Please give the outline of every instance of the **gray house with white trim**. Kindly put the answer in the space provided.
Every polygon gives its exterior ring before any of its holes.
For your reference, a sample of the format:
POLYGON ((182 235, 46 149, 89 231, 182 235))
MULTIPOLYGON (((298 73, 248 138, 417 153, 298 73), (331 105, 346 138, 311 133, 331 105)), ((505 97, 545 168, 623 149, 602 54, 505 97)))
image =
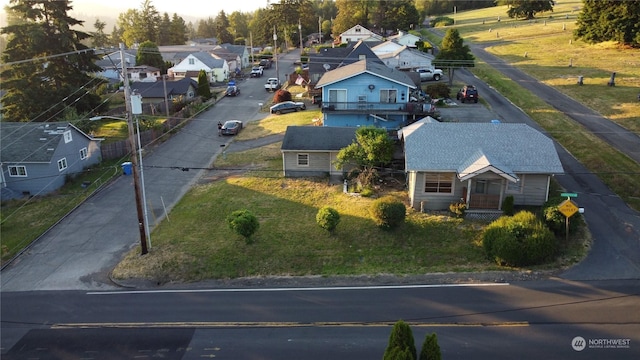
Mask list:
POLYGON ((283 158, 283 170, 286 177, 338 176, 342 177, 344 169, 338 169, 332 164, 336 159, 338 152, 343 148, 348 146, 356 140, 356 127, 326 127, 304 126, 288 126, 282 143, 281 150, 283 158))
POLYGON ((2 199, 16 198, 22 196, 43 195, 51 192, 63 186, 68 176, 72 176, 101 161, 100 143, 102 139, 94 138, 88 135, 73 125, 65 122, 38 123, 10 122, 0 122, 1 141, 0 162, 2 170, 0 177, 0 185, 2 189, 2 199))
POLYGON ((540 132, 525 124, 503 123, 442 123, 435 121, 421 120, 402 129, 400 137, 404 142, 405 167, 410 205, 417 210, 446 210, 452 202, 464 201, 468 205, 468 209, 484 209, 499 210, 504 199, 511 194, 514 198, 514 204, 540 206, 548 199, 550 180, 553 175, 565 173, 552 140, 540 132))

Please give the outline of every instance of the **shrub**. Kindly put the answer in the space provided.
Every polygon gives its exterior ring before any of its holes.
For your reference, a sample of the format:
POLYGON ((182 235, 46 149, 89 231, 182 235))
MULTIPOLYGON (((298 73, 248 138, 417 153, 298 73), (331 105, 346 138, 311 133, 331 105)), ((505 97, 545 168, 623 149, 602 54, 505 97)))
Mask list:
POLYGON ((326 230, 330 233, 333 233, 340 221, 340 216, 337 210, 327 206, 325 206, 318 211, 316 215, 316 221, 318 225, 322 228, 326 230))
POLYGON ((406 215, 406 208, 403 203, 390 197, 384 197, 374 201, 371 208, 372 216, 376 225, 384 229, 392 229, 398 227, 404 222, 406 215))
POLYGON ((504 214, 505 215, 509 216, 513 216, 514 214, 514 197, 511 195, 507 195, 503 201, 502 206, 502 210, 504 214))
MULTIPOLYGON (((558 207, 562 200, 560 201, 549 201, 547 205, 543 210, 543 214, 545 223, 556 235, 566 235, 566 218, 560 211, 558 207)), ((569 222, 569 233, 575 232, 578 228, 582 221, 582 216, 578 212, 570 217, 569 222)))
POLYGON ((286 90, 280 89, 276 91, 274 95, 273 102, 275 104, 285 101, 290 101, 292 100, 292 96, 290 92, 286 90))
POLYGON ((244 237, 247 244, 251 243, 251 236, 257 231, 259 227, 259 223, 257 218, 251 213, 248 210, 245 209, 241 210, 237 210, 233 212, 227 217, 227 221, 231 230, 244 237))
POLYGON ((425 340, 421 349, 419 360, 441 360, 442 358, 441 351, 438 342, 436 333, 426 334, 425 340))
POLYGON ((416 360, 417 358, 416 349, 412 332, 410 326, 402 320, 398 320, 394 325, 390 335, 388 344, 383 357, 384 360, 392 360, 405 359, 416 360))
POLYGON ((440 16, 435 18, 430 21, 430 26, 433 27, 440 27, 449 26, 454 24, 454 19, 449 17, 444 16, 440 16))
POLYGON ((488 257, 500 265, 522 266, 538 264, 547 260, 555 254, 557 243, 554 235, 532 212, 522 211, 511 217, 504 216, 489 224, 483 234, 483 247, 488 257))
POLYGON ((449 205, 449 209, 451 213, 455 215, 458 218, 463 218, 465 214, 467 208, 467 204, 465 202, 459 201, 461 202, 452 203, 449 205))
POLYGON ((433 84, 426 86, 425 91, 432 99, 445 98, 450 98, 451 90, 451 88, 445 83, 436 83, 438 84, 433 84))

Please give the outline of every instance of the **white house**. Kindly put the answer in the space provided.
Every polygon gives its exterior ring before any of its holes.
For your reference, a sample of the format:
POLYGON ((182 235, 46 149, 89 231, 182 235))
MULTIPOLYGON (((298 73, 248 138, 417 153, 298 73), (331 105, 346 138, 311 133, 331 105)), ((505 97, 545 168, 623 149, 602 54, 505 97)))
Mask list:
POLYGON ((345 43, 361 41, 383 41, 383 37, 371 31, 360 25, 356 25, 342 33, 339 36, 340 43, 345 43))
POLYGON ((422 67, 432 67, 432 61, 436 58, 432 55, 406 46, 402 46, 391 52, 385 52, 376 53, 375 47, 372 49, 374 52, 383 63, 389 67, 404 70, 422 67))
POLYGON ((408 33, 403 31, 399 31, 398 34, 387 37, 387 39, 397 43, 401 45, 404 45, 411 48, 416 48, 416 42, 423 40, 418 36, 410 33, 408 33))
POLYGON ((178 64, 173 67, 168 69, 168 75, 177 79, 184 78, 191 78, 197 81, 200 70, 204 70, 210 83, 215 82, 223 82, 229 79, 229 66, 225 59, 217 59, 207 52, 196 52, 190 54, 178 64))

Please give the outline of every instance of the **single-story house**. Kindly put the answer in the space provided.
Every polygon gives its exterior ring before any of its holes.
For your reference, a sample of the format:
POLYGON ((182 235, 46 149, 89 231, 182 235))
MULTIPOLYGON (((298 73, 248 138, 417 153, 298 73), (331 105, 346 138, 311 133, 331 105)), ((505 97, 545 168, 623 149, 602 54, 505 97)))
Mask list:
POLYGON ((377 34, 358 24, 354 26, 340 34, 338 38, 340 43, 345 43, 361 41, 383 41, 383 37, 377 34))
POLYGON ((0 177, 0 184, 3 200, 25 196, 45 195, 63 186, 68 176, 72 176, 101 161, 100 143, 103 139, 95 138, 85 133, 73 125, 65 122, 36 123, 14 122, 0 122, 1 141, 0 162, 2 170, 0 177))
POLYGON ((397 34, 387 37, 387 39, 395 42, 401 45, 404 45, 412 48, 416 48, 416 42, 421 41, 422 41, 421 37, 418 36, 404 31, 399 31, 397 34))
POLYGON ((492 123, 442 123, 428 119, 416 122, 402 129, 400 136, 404 144, 405 167, 410 205, 417 210, 447 210, 451 203, 463 201, 468 205, 468 209, 484 209, 499 210, 505 198, 510 195, 514 197, 514 205, 541 206, 548 200, 550 180, 553 175, 565 173, 552 140, 540 132, 525 124, 490 122, 492 123))
POLYGON ((386 46, 394 42, 386 42, 372 48, 372 50, 388 67, 406 70, 423 67, 432 68, 432 62, 435 58, 433 55, 420 51, 414 48, 410 48, 406 45, 400 46, 386 46))
POLYGON ((283 158, 283 170, 286 177, 336 176, 342 177, 344 170, 336 168, 333 163, 336 159, 338 152, 343 148, 348 146, 356 140, 355 132, 358 128, 352 127, 347 128, 333 127, 293 126, 288 126, 282 143, 281 150, 283 158))
POLYGON ((184 78, 174 81, 160 81, 152 83, 138 82, 131 84, 131 91, 142 96, 142 100, 143 104, 156 103, 166 100, 170 101, 175 98, 180 97, 187 101, 191 100, 197 96, 197 91, 198 83, 194 80, 190 78, 184 78))

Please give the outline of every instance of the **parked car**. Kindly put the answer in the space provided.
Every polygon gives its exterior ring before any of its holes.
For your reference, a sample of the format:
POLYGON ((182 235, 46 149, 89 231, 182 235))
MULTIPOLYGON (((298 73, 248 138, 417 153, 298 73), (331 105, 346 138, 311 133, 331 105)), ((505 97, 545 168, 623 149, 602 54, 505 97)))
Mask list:
POLYGON ((263 67, 261 66, 254 66, 251 71, 250 73, 250 77, 261 77, 263 74, 263 67))
POLYGON ((242 128, 243 128, 243 124, 242 121, 238 120, 230 120, 225 122, 221 128, 220 134, 225 135, 237 135, 242 128))
POLYGON ((264 86, 266 91, 271 92, 273 92, 277 90, 281 87, 279 80, 276 78, 269 78, 264 86))
POLYGON ((283 101, 270 107, 270 114, 281 114, 287 112, 293 112, 307 109, 304 102, 283 101))
POLYGON ((236 96, 240 95, 240 89, 235 85, 230 85, 232 86, 228 86, 225 92, 225 95, 228 96, 236 96))
POLYGON ((478 101, 478 92, 475 86, 471 85, 466 85, 458 91, 456 98, 463 103, 466 101, 474 101, 476 104, 478 101))

